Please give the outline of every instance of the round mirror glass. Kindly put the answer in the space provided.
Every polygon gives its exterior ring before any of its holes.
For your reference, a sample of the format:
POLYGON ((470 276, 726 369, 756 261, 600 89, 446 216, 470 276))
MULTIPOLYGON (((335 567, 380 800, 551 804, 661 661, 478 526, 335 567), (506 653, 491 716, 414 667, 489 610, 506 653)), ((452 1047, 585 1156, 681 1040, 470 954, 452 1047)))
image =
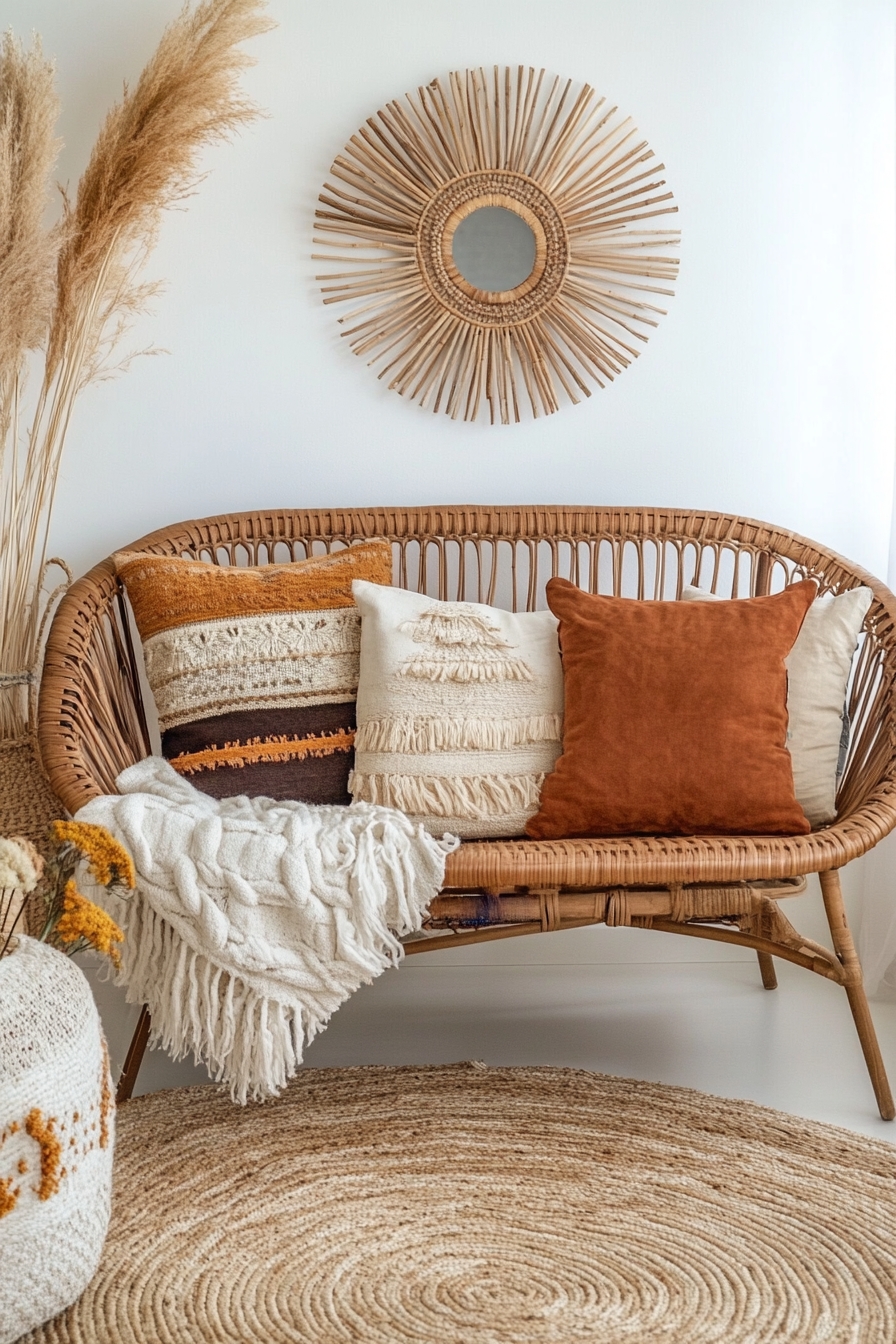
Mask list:
POLYGON ((483 206, 465 217, 456 228, 452 242, 453 261, 461 275, 469 284, 480 290, 495 292, 511 290, 526 280, 533 271, 536 255, 536 239, 529 225, 515 212, 502 206, 483 206))

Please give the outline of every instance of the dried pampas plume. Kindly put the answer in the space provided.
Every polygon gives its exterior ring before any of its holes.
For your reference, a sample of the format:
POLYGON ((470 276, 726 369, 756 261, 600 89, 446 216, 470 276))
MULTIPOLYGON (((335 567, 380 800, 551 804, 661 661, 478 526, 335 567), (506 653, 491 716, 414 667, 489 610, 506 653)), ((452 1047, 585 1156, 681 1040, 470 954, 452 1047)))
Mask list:
POLYGON ((0 43, 0 279, 0 375, 20 371, 26 351, 39 347, 45 336, 52 306, 58 230, 45 230, 42 223, 49 197, 48 186, 60 143, 53 135, 59 108, 53 85, 53 66, 44 60, 38 40, 27 54, 8 32, 0 43))
POLYGON ((72 204, 64 195, 61 222, 47 229, 43 222, 58 145, 54 130, 58 109, 51 64, 44 59, 38 40, 28 53, 8 34, 0 47, 0 740, 22 737, 33 718, 34 684, 45 618, 56 594, 45 594, 46 547, 51 508, 65 439, 77 396, 86 385, 126 367, 128 360, 113 364, 122 336, 157 286, 140 283, 139 275, 157 237, 162 211, 187 197, 199 182, 198 160, 207 144, 229 139, 260 113, 239 94, 240 75, 254 61, 238 47, 274 27, 261 0, 206 0, 193 9, 188 5, 169 27, 133 90, 128 89, 106 118, 72 204), (27 429, 21 429, 29 350, 44 353, 44 368, 27 429))
POLYGON ((187 197, 196 186, 199 152, 210 142, 227 139, 258 115, 258 109, 238 95, 238 76, 254 60, 236 48, 245 41, 275 26, 264 16, 262 0, 207 0, 192 13, 187 8, 167 30, 137 84, 107 116, 78 189, 74 206, 66 208, 68 235, 59 255, 57 300, 48 363, 51 373, 73 343, 84 339, 83 359, 92 373, 107 320, 142 307, 146 292, 135 284, 135 269, 155 242, 161 212, 187 197))

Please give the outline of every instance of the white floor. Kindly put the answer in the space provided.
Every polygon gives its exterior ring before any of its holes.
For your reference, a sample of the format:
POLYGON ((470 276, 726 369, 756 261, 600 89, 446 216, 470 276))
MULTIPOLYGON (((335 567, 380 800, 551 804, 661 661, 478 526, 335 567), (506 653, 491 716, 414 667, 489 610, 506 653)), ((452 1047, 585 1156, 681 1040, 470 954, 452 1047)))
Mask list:
MULTIPOLYGON (((839 987, 779 960, 779 990, 763 991, 755 955, 734 948, 645 931, 600 927, 415 956, 354 995, 305 1054, 307 1066, 444 1062, 478 1057, 494 1065, 538 1064, 573 1067, 681 1085, 729 1097, 744 1098, 785 1111, 840 1125, 896 1143, 896 1124, 880 1121, 844 993, 839 987)), ((158 1051, 146 1054, 136 1093, 207 1081, 207 1074, 186 1060, 175 1064, 158 1051)), ((95 984, 116 1068, 120 1066, 136 1014, 110 985, 95 984)), ((875 1003, 871 1006, 891 1080, 896 1087, 896 1003, 875 1003)), ((788 914, 806 934, 820 937, 817 903, 809 896, 788 903, 788 914)))

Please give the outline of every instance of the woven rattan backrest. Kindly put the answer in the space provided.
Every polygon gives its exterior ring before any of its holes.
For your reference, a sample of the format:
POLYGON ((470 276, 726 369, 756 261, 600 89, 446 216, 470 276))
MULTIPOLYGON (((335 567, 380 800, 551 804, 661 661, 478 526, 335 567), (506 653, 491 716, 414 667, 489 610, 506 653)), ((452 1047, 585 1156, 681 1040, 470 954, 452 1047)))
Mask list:
POLYGON ((803 539, 735 516, 638 510, 438 507, 425 509, 336 511, 330 510, 234 515, 192 522, 151 534, 130 547, 194 557, 220 564, 260 564, 301 559, 374 537, 387 537, 394 545, 396 583, 444 600, 480 601, 521 611, 543 607, 546 580, 559 574, 592 591, 643 598, 676 598, 685 583, 697 582, 727 596, 776 591, 794 578, 812 574, 826 591, 841 591, 863 580, 853 565, 803 539))
MULTIPOLYGON (((125 549, 193 557, 221 564, 266 564, 319 554, 375 536, 393 542, 395 583, 442 599, 478 601, 522 611, 544 607, 546 580, 559 574, 591 591, 645 599, 676 598, 685 583, 696 582, 725 596, 749 596, 778 590, 794 578, 815 577, 824 593, 837 593, 867 582, 876 592, 851 687, 852 745, 840 792, 841 817, 880 792, 893 793, 895 718, 893 685, 896 601, 883 585, 846 560, 797 535, 733 515, 641 509, 443 506, 417 509, 303 510, 238 514, 188 522, 150 534, 125 549)), ((112 791, 119 771, 152 749, 140 690, 139 660, 111 561, 105 562, 75 584, 60 606, 50 635, 39 713, 40 742, 52 783, 72 810, 98 792, 112 791)))

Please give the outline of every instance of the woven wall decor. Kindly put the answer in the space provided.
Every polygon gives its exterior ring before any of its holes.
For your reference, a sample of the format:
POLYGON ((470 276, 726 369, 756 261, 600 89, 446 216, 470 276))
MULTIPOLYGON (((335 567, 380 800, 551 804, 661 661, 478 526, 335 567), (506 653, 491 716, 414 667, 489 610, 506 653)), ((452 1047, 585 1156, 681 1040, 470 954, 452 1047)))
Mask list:
POLYGON ((676 276, 679 231, 657 228, 657 218, 678 212, 660 165, 632 122, 590 87, 528 68, 497 67, 452 73, 384 106, 359 129, 335 161, 318 201, 315 242, 329 249, 313 256, 334 268, 319 277, 326 304, 350 302, 352 310, 339 319, 355 353, 367 359, 392 390, 450 417, 506 423, 559 410, 563 396, 575 404, 596 384, 602 388, 632 362, 665 309, 660 306, 676 276), (526 223, 535 239, 532 271, 511 289, 479 289, 457 269, 454 245, 457 228, 479 210, 498 206, 526 223))

